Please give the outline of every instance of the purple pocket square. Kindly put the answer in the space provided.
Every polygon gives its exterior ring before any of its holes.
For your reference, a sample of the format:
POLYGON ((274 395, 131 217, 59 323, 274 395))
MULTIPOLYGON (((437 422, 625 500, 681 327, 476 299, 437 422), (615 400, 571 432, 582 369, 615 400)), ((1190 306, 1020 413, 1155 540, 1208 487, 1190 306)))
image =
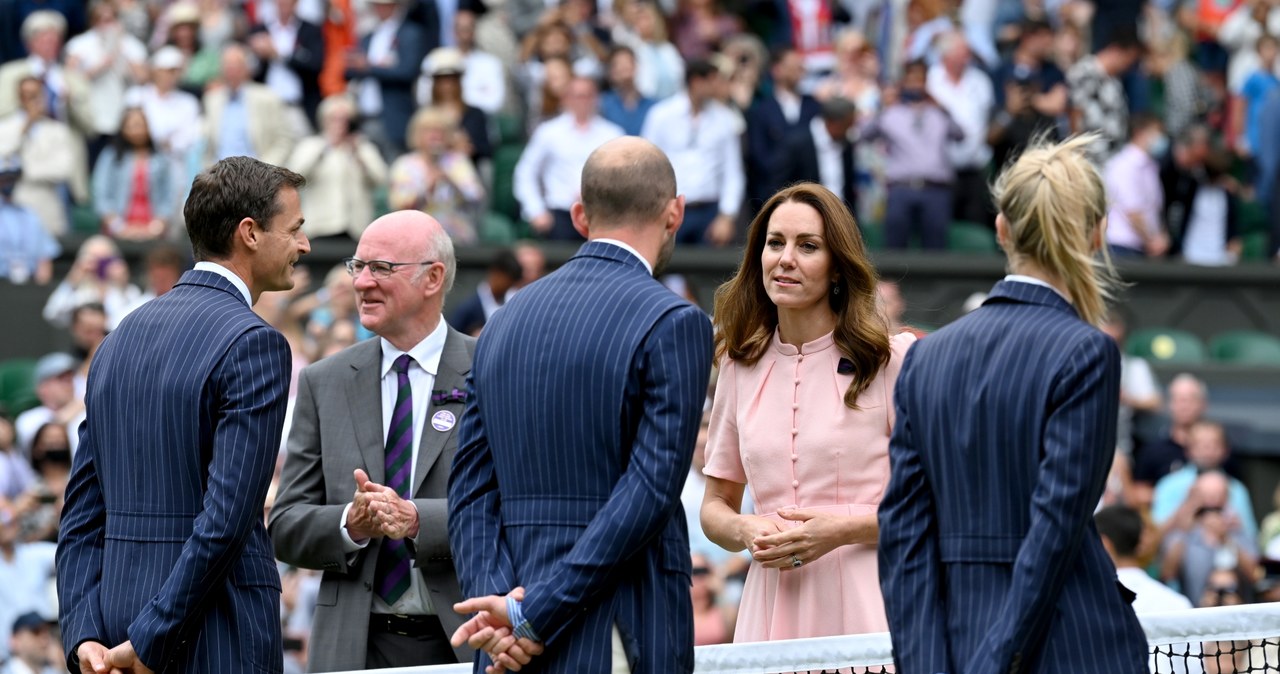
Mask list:
POLYGON ((837 369, 838 374, 853 374, 855 370, 852 362, 846 358, 839 358, 837 369))

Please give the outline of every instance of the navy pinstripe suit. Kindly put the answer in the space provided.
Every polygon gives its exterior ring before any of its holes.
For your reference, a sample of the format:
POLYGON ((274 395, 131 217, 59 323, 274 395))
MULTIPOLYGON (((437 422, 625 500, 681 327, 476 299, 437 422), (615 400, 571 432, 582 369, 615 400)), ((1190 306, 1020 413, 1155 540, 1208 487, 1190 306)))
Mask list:
MULTIPOLYGON (((450 482, 450 538, 465 596, 504 594, 518 585, 528 589, 522 612, 547 647, 523 672, 609 672, 612 628, 616 624, 634 674, 676 674, 693 671, 693 650, 688 533, 679 500, 700 422, 711 360, 711 326, 706 316, 653 279, 637 257, 610 243, 589 242, 561 269, 524 290, 490 319, 479 340, 471 374, 473 398, 463 419, 450 482)), ((487 660, 483 652, 477 656, 477 673, 487 660)))
POLYGON ((1092 515, 1112 462, 1119 395, 1120 357, 1113 340, 1079 319, 1071 305, 1049 287, 1004 280, 996 285, 983 307, 917 343, 905 359, 895 394, 897 420, 890 446, 891 478, 879 511, 881 582, 898 671, 910 674, 989 674, 997 672, 1098 672, 1132 674, 1147 671, 1146 639, 1093 525, 1092 515))
POLYGON ((141 661, 158 672, 281 672, 283 667, 279 609, 280 581, 261 512, 279 448, 290 375, 290 351, 285 338, 254 314, 233 284, 213 272, 188 271, 171 291, 131 313, 100 347, 91 366, 86 397, 87 415, 66 496, 57 557, 62 636, 70 661, 79 643, 92 639, 111 647, 130 639, 141 661))

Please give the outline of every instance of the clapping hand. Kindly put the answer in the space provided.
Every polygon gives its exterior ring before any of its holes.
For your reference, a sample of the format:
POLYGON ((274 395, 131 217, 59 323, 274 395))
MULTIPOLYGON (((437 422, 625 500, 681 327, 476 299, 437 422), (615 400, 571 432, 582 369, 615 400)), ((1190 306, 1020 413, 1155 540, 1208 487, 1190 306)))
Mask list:
MULTIPOLYGON (((451 644, 456 647, 465 643, 473 648, 487 652, 493 661, 492 665, 486 667, 486 674, 501 674, 507 670, 518 671, 544 650, 542 644, 514 636, 507 610, 506 597, 493 595, 484 597, 473 598, 454 605, 454 611, 464 614, 477 613, 456 631, 451 639, 451 644)), ((509 595, 519 601, 524 599, 524 588, 515 588, 509 595)))

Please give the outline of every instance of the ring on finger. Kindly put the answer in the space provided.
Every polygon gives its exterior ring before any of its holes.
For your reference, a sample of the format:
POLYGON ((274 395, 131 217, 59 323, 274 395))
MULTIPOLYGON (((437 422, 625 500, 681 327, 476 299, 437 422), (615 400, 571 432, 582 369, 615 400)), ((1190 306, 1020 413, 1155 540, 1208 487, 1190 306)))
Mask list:
POLYGON ((798 568, 802 566, 804 562, 797 555, 793 554, 791 556, 791 566, 794 568, 798 568))

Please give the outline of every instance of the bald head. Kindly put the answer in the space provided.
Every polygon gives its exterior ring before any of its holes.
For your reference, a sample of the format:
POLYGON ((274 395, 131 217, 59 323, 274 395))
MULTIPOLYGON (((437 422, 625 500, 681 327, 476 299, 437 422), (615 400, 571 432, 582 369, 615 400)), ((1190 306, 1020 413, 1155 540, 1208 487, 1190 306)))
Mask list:
POLYGON ((249 79, 249 65, 248 54, 244 48, 237 44, 233 43, 225 46, 221 55, 221 73, 223 81, 230 87, 237 88, 249 79))
POLYGON ((665 154, 649 141, 637 137, 627 136, 607 142, 592 153, 587 161, 582 174, 582 203, 592 230, 601 231, 623 226, 642 226, 661 223, 663 214, 672 200, 676 198, 676 183, 674 171, 665 154))
MULTIPOLYGON (((452 288, 456 271, 456 260, 451 239, 440 223, 433 217, 417 210, 401 210, 386 214, 373 221, 360 236, 360 244, 363 248, 367 241, 375 250, 400 250, 405 261, 437 261, 445 266, 444 292, 448 293, 452 288)), ((420 278, 428 267, 424 266, 416 270, 415 279, 420 278)))

